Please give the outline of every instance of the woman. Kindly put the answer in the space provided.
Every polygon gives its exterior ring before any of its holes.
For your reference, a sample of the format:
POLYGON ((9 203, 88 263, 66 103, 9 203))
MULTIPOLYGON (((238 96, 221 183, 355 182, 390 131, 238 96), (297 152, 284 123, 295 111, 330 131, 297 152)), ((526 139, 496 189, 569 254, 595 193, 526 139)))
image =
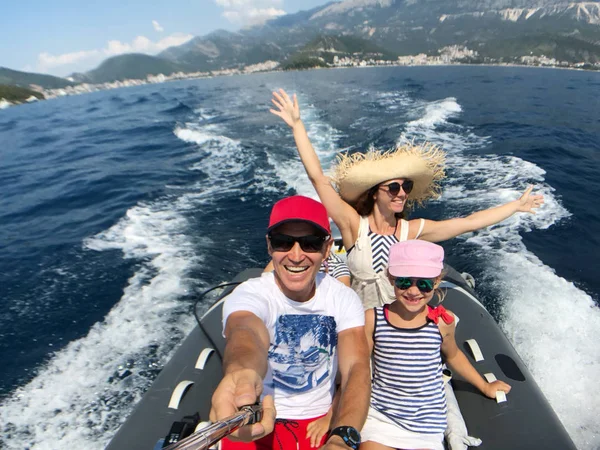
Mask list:
POLYGON ((373 149, 364 154, 357 153, 340 157, 333 178, 338 190, 334 189, 329 178, 324 175, 320 162, 311 144, 301 119, 296 94, 291 99, 283 89, 273 93, 272 101, 276 108, 269 110, 292 128, 299 154, 310 180, 329 215, 338 227, 345 247, 348 251, 348 264, 352 277, 352 286, 362 299, 365 308, 391 303, 395 299, 393 290, 387 278, 387 262, 391 244, 411 239, 420 239, 432 242, 439 242, 498 223, 517 212, 532 212, 544 202, 542 195, 531 195, 532 187, 527 188, 520 199, 461 218, 439 221, 419 219, 403 220, 405 210, 414 203, 421 204, 425 201, 439 196, 440 182, 444 177, 445 154, 438 148, 429 144, 422 146, 407 144, 389 152, 379 152, 373 149))

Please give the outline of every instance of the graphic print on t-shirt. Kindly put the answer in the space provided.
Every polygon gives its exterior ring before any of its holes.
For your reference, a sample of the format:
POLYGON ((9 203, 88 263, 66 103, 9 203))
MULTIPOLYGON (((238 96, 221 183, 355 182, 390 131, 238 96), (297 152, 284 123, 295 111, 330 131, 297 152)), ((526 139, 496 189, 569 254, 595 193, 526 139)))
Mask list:
POLYGON ((271 344, 269 351, 269 361, 272 368, 274 387, 290 392, 304 392, 314 388, 327 378, 332 368, 332 357, 337 341, 336 324, 333 317, 320 315, 285 315, 278 318, 275 329, 275 343, 271 344))

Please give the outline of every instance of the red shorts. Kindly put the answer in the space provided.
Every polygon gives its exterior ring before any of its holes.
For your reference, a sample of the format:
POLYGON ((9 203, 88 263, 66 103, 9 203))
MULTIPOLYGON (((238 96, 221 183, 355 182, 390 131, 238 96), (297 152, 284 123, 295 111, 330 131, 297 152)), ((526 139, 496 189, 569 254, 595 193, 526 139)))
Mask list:
MULTIPOLYGON (((262 438, 252 442, 237 442, 231 441, 226 438, 221 440, 221 450, 315 450, 310 445, 310 439, 306 438, 308 424, 318 419, 323 416, 319 416, 311 419, 296 420, 276 419, 274 431, 270 434, 262 438)), ((326 433, 317 447, 321 447, 325 442, 327 437, 326 433)))

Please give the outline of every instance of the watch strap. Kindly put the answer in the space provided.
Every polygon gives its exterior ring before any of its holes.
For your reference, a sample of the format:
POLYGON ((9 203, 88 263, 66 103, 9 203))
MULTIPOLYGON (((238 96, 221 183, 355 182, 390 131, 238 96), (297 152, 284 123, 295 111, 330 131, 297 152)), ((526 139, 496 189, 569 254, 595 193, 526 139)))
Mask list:
POLYGON ((330 431, 329 436, 330 437, 335 435, 341 437, 346 445, 354 450, 358 450, 361 442, 360 433, 355 428, 348 426, 338 426, 330 431))

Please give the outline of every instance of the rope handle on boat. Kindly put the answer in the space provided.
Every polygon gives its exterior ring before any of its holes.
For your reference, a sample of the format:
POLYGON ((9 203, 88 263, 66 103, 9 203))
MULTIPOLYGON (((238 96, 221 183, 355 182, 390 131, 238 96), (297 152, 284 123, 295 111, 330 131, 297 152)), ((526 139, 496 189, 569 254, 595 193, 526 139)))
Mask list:
POLYGON ((194 433, 182 440, 167 446, 162 450, 205 450, 223 438, 227 436, 243 426, 254 424, 262 420, 262 405, 258 404, 242 406, 238 412, 222 420, 216 422, 194 433))

